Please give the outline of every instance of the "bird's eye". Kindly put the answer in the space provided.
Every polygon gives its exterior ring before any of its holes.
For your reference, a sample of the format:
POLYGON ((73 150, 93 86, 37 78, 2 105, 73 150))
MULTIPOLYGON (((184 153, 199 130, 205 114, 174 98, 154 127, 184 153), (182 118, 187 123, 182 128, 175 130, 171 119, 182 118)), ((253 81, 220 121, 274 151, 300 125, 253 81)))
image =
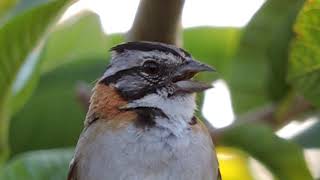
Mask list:
POLYGON ((159 69, 159 64, 156 62, 151 60, 147 60, 149 61, 144 62, 143 66, 143 70, 145 73, 153 75, 159 72, 160 68, 159 69))

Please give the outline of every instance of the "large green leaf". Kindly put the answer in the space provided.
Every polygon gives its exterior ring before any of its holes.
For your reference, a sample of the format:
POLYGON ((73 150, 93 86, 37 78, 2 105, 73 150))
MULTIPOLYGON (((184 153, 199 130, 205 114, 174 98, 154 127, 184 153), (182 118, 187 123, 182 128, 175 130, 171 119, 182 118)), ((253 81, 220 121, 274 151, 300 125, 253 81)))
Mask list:
POLYGON ((3 180, 66 180, 68 171, 68 166, 73 154, 73 150, 65 149, 57 149, 55 150, 48 150, 34 151, 22 154, 17 156, 12 160, 4 167, 0 173, 0 179, 3 180))
MULTIPOLYGON (((0 25, 0 105, 0 160, 6 154, 8 153, 7 146, 7 132, 9 116, 12 111, 11 107, 17 107, 14 102, 17 101, 21 106, 21 100, 17 97, 23 97, 19 95, 20 91, 24 93, 32 91, 30 90, 25 91, 24 87, 31 87, 26 85, 30 82, 35 82, 29 78, 34 77, 32 71, 38 64, 37 59, 32 58, 27 58, 30 53, 37 45, 46 31, 48 27, 57 16, 61 10, 66 4, 68 0, 44 0, 39 3, 30 3, 30 7, 19 8, 23 4, 27 6, 27 0, 23 0, 17 5, 10 18, 9 18, 0 25), (17 9, 21 9, 21 11, 17 11, 17 9)), ((28 95, 25 93, 24 97, 28 95)))
POLYGON ((10 140, 11 154, 14 155, 18 153, 32 150, 53 148, 71 146, 75 145, 82 129, 86 111, 77 100, 76 89, 77 84, 79 81, 83 81, 89 84, 90 88, 93 86, 95 80, 102 75, 107 65, 107 59, 101 59, 97 60, 89 59, 85 60, 72 61, 71 63, 60 66, 54 70, 42 75, 37 88, 24 108, 14 116, 11 122, 10 133, 10 140))
POLYGON ((246 28, 240 43, 238 51, 232 66, 232 72, 229 80, 234 108, 237 113, 243 113, 270 102, 277 101, 284 97, 288 91, 289 87, 286 82, 287 66, 288 59, 287 55, 288 47, 292 34, 292 28, 296 15, 303 4, 304 0, 268 0, 254 16, 246 28))
POLYGON ((236 147, 241 149, 251 155, 258 160, 264 164, 277 178, 287 180, 312 180, 312 177, 306 165, 304 158, 302 149, 300 147, 293 143, 278 137, 272 132, 272 130, 262 125, 252 124, 242 124, 229 129, 225 133, 222 138, 222 143, 226 145, 236 147))
POLYGON ((92 12, 87 11, 83 11, 67 20, 61 24, 59 24, 49 36, 47 42, 45 46, 43 57, 43 65, 41 69, 43 73, 44 72, 54 69, 58 66, 73 60, 85 59, 94 58, 92 59, 105 58, 107 55, 108 49, 107 51, 105 44, 106 38, 101 26, 99 16, 92 12))
MULTIPOLYGON (((2 0, 4 7, 7 7, 3 9, 5 10, 4 16, 1 20, 0 18, 0 23, 1 25, 7 22, 12 20, 18 16, 20 16, 24 13, 31 11, 36 8, 44 5, 48 3, 48 2, 57 1, 55 0, 2 0)), ((69 2, 71 1, 69 0, 68 0, 69 2)))
POLYGON ((288 79, 295 89, 304 95, 305 97, 316 105, 320 107, 320 28, 320 0, 314 0, 312 1, 307 1, 297 19, 294 29, 295 33, 295 37, 292 43, 290 51, 290 55, 288 79))

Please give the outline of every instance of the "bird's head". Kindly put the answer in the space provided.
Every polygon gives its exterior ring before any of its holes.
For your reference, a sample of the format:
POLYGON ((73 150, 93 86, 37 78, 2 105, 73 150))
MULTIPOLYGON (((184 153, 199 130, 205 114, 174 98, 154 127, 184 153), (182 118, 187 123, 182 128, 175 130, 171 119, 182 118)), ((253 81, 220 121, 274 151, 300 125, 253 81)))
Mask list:
POLYGON ((98 82, 98 84, 113 88, 126 103, 122 104, 119 108, 124 110, 128 109, 143 110, 160 110, 162 115, 169 116, 178 113, 182 113, 188 116, 193 116, 193 112, 195 108, 195 103, 193 93, 202 91, 211 87, 210 85, 192 80, 190 79, 199 72, 204 71, 212 71, 212 68, 193 59, 189 53, 182 49, 174 46, 161 43, 149 42, 129 42, 115 46, 111 49, 112 55, 112 59, 102 78, 98 82))
POLYGON ((161 93, 166 94, 167 98, 171 98, 174 96, 181 96, 201 91, 212 87, 209 85, 191 80, 192 77, 199 72, 204 71, 212 71, 212 68, 193 59, 190 54, 183 50, 174 46, 161 43, 147 42, 129 42, 114 47, 111 49, 113 56, 110 64, 100 82, 107 85, 113 85, 118 90, 122 97, 129 101, 133 101, 144 97, 153 93, 161 93))

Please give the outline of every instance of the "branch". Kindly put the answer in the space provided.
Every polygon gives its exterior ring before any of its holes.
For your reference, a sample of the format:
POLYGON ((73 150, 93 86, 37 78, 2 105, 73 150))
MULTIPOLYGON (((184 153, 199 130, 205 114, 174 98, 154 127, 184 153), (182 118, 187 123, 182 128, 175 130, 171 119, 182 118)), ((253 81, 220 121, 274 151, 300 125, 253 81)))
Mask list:
POLYGON ((83 81, 80 81, 76 83, 75 91, 76 97, 76 99, 80 105, 85 111, 85 112, 88 111, 90 103, 91 91, 90 85, 83 81))
POLYGON ((211 124, 205 121, 205 123, 207 126, 209 130, 211 136, 215 143, 218 143, 220 138, 222 137, 225 132, 231 129, 236 126, 247 123, 258 123, 265 124, 272 127, 274 129, 276 129, 286 124, 291 120, 298 117, 307 112, 314 110, 314 106, 303 98, 299 96, 295 97, 293 101, 285 112, 279 116, 278 113, 278 107, 276 104, 268 105, 256 110, 257 111, 250 112, 240 117, 231 125, 225 128, 218 129, 214 128, 211 124))
POLYGON ((130 41, 137 41, 141 40, 148 41, 154 41, 177 45, 178 46, 182 45, 181 35, 182 30, 181 25, 181 16, 184 4, 184 0, 141 0, 138 9, 133 25, 131 29, 128 33, 127 40, 130 41))

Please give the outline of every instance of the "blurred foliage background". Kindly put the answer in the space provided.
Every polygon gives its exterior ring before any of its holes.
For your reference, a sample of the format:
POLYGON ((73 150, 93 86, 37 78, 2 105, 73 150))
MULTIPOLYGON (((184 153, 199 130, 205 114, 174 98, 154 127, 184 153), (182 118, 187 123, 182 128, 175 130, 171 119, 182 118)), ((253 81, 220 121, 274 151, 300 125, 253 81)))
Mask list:
MULTIPOLYGON (((272 179, 291 180, 320 179, 320 139, 320 123, 319 119, 320 91, 320 0, 267 0, 244 28, 200 27, 182 29, 180 21, 184 0, 158 1, 141 0, 133 25, 128 33, 112 34, 104 34, 98 14, 88 11, 83 11, 61 23, 57 22, 65 10, 74 2, 67 0, 0 0, 0 180, 59 180, 66 179, 69 161, 81 130, 86 111, 86 94, 106 68, 110 56, 108 49, 114 45, 125 41, 140 40, 159 41, 178 45, 186 49, 196 58, 215 67, 219 73, 214 75, 206 74, 196 77, 203 81, 212 82, 218 79, 223 79, 230 89, 235 117, 234 123, 227 127, 219 129, 213 127, 203 118, 209 128, 217 148, 223 179, 228 180, 272 179), (312 119, 312 125, 293 137, 285 139, 278 136, 275 132, 295 121, 305 122, 312 119)), ((200 97, 199 106, 203 104, 200 97)))

